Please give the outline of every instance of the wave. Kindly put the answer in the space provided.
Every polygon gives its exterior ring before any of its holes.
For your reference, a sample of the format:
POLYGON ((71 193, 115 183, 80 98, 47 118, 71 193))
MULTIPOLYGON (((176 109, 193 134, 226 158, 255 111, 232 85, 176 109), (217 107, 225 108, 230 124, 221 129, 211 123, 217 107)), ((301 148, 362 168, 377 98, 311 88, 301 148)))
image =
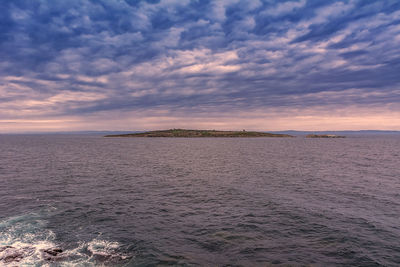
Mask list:
POLYGON ((56 264, 58 266, 109 266, 122 265, 131 257, 120 252, 121 245, 117 242, 95 238, 87 242, 81 241, 76 242, 75 246, 68 245, 69 249, 64 249, 62 244, 57 243, 56 236, 54 232, 46 228, 47 221, 42 219, 38 213, 30 213, 21 216, 17 216, 9 218, 0 222, 0 265, 9 266, 53 266, 56 264))

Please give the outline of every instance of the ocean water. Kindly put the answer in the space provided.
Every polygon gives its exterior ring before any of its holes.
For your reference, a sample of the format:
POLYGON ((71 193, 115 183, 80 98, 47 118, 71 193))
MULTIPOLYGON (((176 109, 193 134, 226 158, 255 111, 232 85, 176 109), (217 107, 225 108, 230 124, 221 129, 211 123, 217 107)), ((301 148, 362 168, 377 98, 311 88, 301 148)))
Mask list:
POLYGON ((153 266, 157 265, 206 266, 400 266, 400 137, 359 137, 340 139, 270 138, 153 138, 104 138, 100 136, 58 135, 2 135, 0 139, 0 266, 153 266))

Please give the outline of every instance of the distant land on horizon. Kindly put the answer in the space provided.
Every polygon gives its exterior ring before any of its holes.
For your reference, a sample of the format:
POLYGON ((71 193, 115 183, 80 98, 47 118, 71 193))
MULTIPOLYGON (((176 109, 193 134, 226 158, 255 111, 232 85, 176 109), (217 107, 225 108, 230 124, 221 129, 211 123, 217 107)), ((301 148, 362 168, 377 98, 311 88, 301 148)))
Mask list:
POLYGON ((294 135, 300 136, 304 135, 313 134, 321 135, 325 134, 344 135, 400 135, 400 131, 394 130, 336 130, 314 131, 303 131, 291 130, 288 130, 284 131, 271 131, 271 133, 278 133, 294 135))
POLYGON ((294 137, 294 136, 286 134, 271 133, 251 131, 244 131, 246 130, 238 131, 231 131, 209 130, 202 130, 180 129, 170 129, 164 130, 151 131, 139 133, 120 134, 112 135, 107 135, 104 137, 179 137, 192 137, 196 138, 207 137, 294 137))
MULTIPOLYGON (((394 130, 328 130, 310 131, 292 130, 272 131, 268 131, 260 130, 256 132, 279 134, 286 134, 290 135, 301 136, 311 134, 325 134, 348 135, 400 135, 400 131, 394 130)), ((46 132, 20 132, 0 133, 0 135, 21 135, 28 134, 39 135, 43 134, 46 135, 50 134, 59 135, 72 135, 76 134, 89 135, 115 135, 135 133, 142 133, 150 131, 148 130, 114 130, 88 130, 84 131, 68 131, 46 132)))

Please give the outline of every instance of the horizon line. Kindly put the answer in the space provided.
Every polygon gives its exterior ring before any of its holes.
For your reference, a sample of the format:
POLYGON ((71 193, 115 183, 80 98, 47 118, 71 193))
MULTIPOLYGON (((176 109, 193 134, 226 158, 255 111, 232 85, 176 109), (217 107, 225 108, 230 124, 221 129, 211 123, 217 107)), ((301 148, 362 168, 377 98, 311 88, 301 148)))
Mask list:
MULTIPOLYGON (((34 131, 12 132, 0 132, 0 135, 8 135, 31 134, 79 134, 88 133, 86 134, 95 133, 101 133, 112 132, 116 133, 121 132, 139 132, 158 131, 175 129, 192 130, 211 130, 209 129, 197 129, 175 128, 168 129, 148 130, 88 130, 66 131, 34 131)), ((400 130, 385 130, 369 129, 364 130, 246 130, 246 131, 269 132, 308 132, 351 132, 349 133, 366 132, 400 133, 400 130)), ((217 131, 241 131, 246 129, 238 130, 225 130, 211 129, 217 131)))

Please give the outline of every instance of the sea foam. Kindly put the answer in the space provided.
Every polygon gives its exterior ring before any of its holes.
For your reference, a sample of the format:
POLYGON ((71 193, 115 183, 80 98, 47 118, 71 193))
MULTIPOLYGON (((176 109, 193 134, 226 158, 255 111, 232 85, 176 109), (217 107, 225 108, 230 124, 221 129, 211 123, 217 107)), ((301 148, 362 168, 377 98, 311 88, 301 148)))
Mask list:
POLYGON ((88 242, 78 241, 74 248, 64 250, 61 244, 56 243, 56 236, 54 232, 46 228, 48 222, 42 219, 38 213, 31 213, 13 217, 0 221, 0 265, 5 266, 54 266, 55 263, 58 266, 108 266, 120 263, 130 257, 119 252, 120 246, 119 242, 104 240, 96 238, 88 242))

